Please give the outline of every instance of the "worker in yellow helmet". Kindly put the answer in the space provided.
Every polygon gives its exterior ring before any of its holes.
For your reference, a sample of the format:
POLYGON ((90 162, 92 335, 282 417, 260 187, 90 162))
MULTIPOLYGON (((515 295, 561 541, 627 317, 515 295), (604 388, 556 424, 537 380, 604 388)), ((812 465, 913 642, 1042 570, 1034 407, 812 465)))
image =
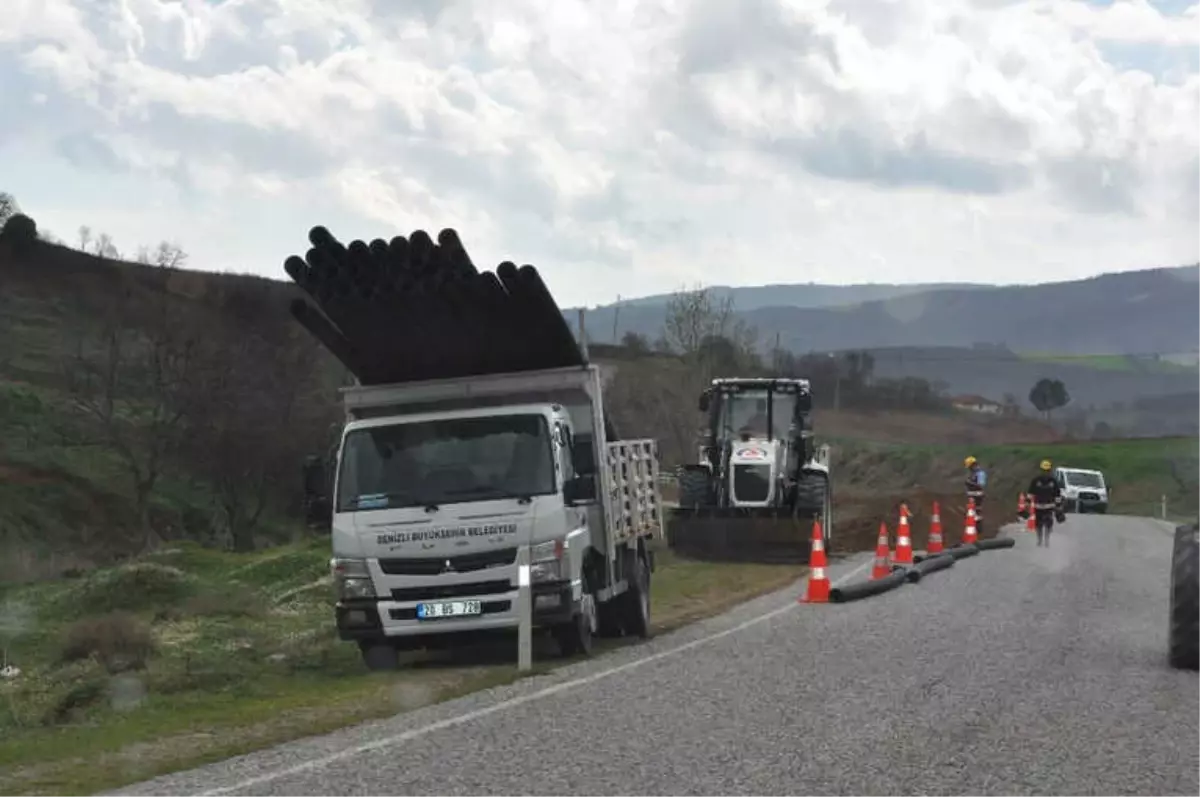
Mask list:
POLYGON ((1038 538, 1038 546, 1049 546, 1056 513, 1061 503, 1061 490, 1052 472, 1052 462, 1045 458, 1040 464, 1040 471, 1030 482, 1028 492, 1032 499, 1038 538))
POLYGON ((976 513, 976 530, 982 530, 983 523, 981 507, 984 500, 987 481, 987 473, 979 464, 975 456, 969 456, 964 459, 964 466, 967 470, 967 476, 965 482, 966 496, 973 499, 976 513))

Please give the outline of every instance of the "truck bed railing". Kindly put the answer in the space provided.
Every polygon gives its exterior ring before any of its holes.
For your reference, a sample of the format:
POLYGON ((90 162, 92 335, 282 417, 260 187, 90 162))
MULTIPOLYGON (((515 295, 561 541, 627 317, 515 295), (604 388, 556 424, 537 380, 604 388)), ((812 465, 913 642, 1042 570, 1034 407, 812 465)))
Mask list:
POLYGON ((653 536, 663 540, 664 534, 659 485, 659 469, 656 440, 651 439, 612 441, 606 445, 606 466, 609 472, 612 493, 607 503, 611 510, 608 514, 609 532, 612 539, 622 541, 640 537, 653 536))

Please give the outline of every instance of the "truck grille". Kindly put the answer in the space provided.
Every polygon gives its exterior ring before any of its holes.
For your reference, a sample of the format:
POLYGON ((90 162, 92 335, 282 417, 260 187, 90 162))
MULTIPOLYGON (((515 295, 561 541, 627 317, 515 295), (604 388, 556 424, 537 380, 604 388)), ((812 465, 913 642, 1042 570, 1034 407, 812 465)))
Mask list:
POLYGON ((459 584, 448 584, 406 588, 396 588, 391 590, 391 598, 396 601, 419 601, 445 599, 507 593, 513 589, 509 580, 495 580, 491 581, 459 584))
POLYGON ((449 570, 460 573, 477 571, 492 567, 511 565, 516 560, 517 548, 507 548, 447 557, 397 558, 379 558, 380 569, 387 575, 438 575, 447 570, 446 565, 448 560, 451 566, 449 570))
POLYGON ((1099 494, 1095 492, 1085 491, 1081 491, 1079 494, 1079 499, 1085 501, 1096 501, 1100 500, 1099 494))
POLYGON ((766 501, 770 493, 771 481, 771 467, 767 465, 734 465, 734 495, 738 501, 760 502, 766 501))

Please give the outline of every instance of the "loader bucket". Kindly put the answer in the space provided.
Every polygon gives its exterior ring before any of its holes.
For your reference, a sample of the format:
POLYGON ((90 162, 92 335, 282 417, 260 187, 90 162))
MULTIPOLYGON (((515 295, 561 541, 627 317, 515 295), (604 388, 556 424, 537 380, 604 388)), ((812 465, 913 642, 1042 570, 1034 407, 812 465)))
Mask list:
POLYGON ((807 564, 811 553, 812 519, 794 517, 787 510, 753 509, 680 508, 673 510, 667 519, 667 540, 671 549, 686 557, 709 561, 744 562, 779 564, 807 564))

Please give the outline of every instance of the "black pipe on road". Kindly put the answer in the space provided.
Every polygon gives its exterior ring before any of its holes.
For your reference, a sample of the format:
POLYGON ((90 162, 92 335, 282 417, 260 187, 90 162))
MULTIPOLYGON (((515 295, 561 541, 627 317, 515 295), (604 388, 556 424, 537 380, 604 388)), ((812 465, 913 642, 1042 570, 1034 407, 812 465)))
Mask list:
POLYGON ((842 587, 833 587, 830 592, 830 601, 834 603, 842 603, 857 600, 885 592, 898 587, 905 583, 907 575, 905 570, 896 570, 889 575, 880 579, 865 581, 842 587))
POLYGON ((981 551, 1005 549, 1015 547, 1015 539, 1010 537, 1008 538, 995 538, 986 540, 982 540, 976 543, 976 547, 981 551))
POLYGON ((942 553, 924 559, 906 572, 908 583, 918 583, 925 575, 951 567, 957 561, 952 554, 942 553))
POLYGON ((976 544, 959 544, 946 549, 945 553, 954 556, 955 560, 971 556, 978 555, 980 551, 976 544))

